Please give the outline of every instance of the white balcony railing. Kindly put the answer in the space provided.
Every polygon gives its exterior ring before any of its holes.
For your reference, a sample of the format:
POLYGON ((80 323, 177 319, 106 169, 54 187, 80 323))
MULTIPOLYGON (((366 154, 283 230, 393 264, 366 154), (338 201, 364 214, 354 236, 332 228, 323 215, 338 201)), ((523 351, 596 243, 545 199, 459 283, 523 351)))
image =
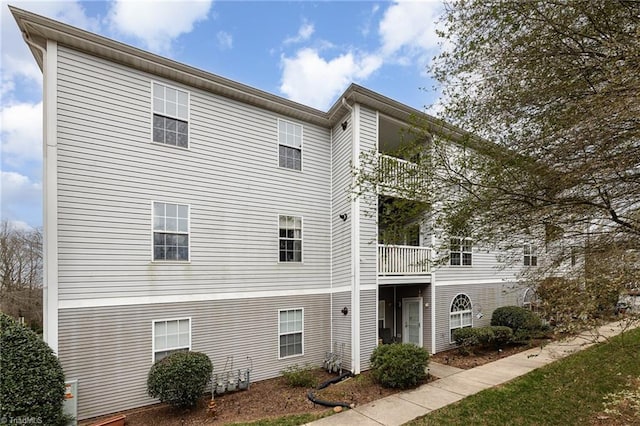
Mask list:
POLYGON ((386 276, 397 275, 414 275, 429 274, 431 271, 431 249, 427 247, 388 245, 378 245, 378 275, 386 276))
POLYGON ((422 182, 417 165, 414 163, 398 158, 382 154, 379 154, 379 180, 382 186, 391 189, 406 189, 414 186, 422 182))

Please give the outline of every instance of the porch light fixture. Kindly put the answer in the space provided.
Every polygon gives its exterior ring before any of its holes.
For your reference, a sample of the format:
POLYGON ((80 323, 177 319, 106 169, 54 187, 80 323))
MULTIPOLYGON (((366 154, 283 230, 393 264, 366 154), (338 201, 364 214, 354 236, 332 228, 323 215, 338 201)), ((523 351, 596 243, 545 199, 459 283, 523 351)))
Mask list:
POLYGON ((348 217, 349 216, 345 213, 341 214, 340 213, 339 218, 342 219, 344 221, 346 221, 348 217))
POLYGON ((345 121, 341 123, 341 128, 342 126, 343 131, 346 130, 348 123, 348 121, 345 121))
POLYGON ((349 312, 348 307, 347 308, 346 306, 342 308, 341 313, 346 316, 348 313, 349 312))

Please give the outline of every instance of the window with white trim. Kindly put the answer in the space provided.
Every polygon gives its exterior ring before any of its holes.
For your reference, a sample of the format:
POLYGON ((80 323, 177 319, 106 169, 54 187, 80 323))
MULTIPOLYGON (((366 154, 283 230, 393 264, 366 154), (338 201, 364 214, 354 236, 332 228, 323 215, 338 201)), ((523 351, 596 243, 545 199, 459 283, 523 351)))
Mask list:
POLYGON ((468 327, 472 327, 472 306, 470 298, 465 294, 457 294, 454 298, 451 304, 450 315, 450 343, 454 342, 453 334, 455 330, 468 327))
POLYGON ((172 353, 182 351, 189 351, 191 348, 191 330, 189 317, 184 319, 162 320, 153 321, 153 326, 152 330, 153 338, 153 361, 156 362, 162 359, 172 353))
POLYGON ((188 137, 189 93, 185 91, 170 87, 153 82, 153 141, 156 142, 188 149, 188 137))
POLYGON ((303 354, 303 330, 304 318, 303 309, 294 309, 290 310, 279 310, 279 358, 283 358, 303 354))
POLYGON ((524 261, 524 266, 537 266, 538 257, 537 254, 537 248, 534 246, 530 244, 524 244, 524 256, 523 263, 524 261))
POLYGON ((279 215, 279 262, 302 262, 302 218, 297 216, 279 215))
POLYGON ((189 261, 189 206, 187 205, 158 202, 153 202, 153 261, 189 261))
POLYGON ((379 300, 378 305, 378 328, 381 329, 385 328, 386 314, 386 307, 385 300, 379 300))
POLYGON ((450 237, 450 266, 472 266, 472 238, 454 237, 450 237))
POLYGON ((279 150, 279 167, 297 170, 301 170, 302 160, 302 141, 303 139, 302 126, 298 124, 293 123, 283 120, 278 120, 279 150))

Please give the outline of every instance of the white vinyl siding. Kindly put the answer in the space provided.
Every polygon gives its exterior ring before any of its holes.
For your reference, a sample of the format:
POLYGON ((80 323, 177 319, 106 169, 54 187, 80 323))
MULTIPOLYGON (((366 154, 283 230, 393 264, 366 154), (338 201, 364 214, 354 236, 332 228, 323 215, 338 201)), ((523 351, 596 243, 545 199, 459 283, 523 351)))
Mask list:
POLYGON ((469 238, 456 237, 452 237, 450 240, 450 266, 472 266, 472 240, 469 238))
POLYGON ((450 315, 450 343, 454 342, 453 334, 455 330, 468 327, 472 327, 472 306, 470 298, 465 294, 457 294, 454 298, 451 304, 450 315))
POLYGON ((152 99, 153 111, 153 141, 159 143, 175 146, 183 148, 188 148, 189 130, 189 93, 185 91, 154 82, 152 90, 153 100, 152 99))
POLYGON ((189 261, 189 206, 180 204, 153 202, 153 261, 189 261))
POLYGON ((302 153, 303 129, 301 125, 282 120, 278 120, 278 127, 279 153, 279 166, 282 168, 286 168, 296 170, 302 170, 302 153))
POLYGON ((185 318, 181 319, 161 320, 153 321, 153 326, 152 330, 153 338, 153 362, 157 362, 172 353, 180 351, 187 351, 191 349, 191 331, 190 318, 185 318))
MULTIPOLYGON (((295 173, 295 184, 289 170, 277 168, 278 116, 274 113, 214 95, 199 89, 190 88, 189 150, 165 149, 151 142, 152 87, 150 75, 60 46, 58 77, 58 145, 59 291, 61 301, 77 302, 132 297, 142 299, 179 295, 220 297, 231 293, 320 291, 331 286, 331 161, 330 130, 304 122, 304 173, 295 173), (152 201, 162 201, 190 205, 189 262, 152 262, 152 201), (304 217, 304 268, 284 268, 278 262, 277 215, 290 213, 304 217)), ((349 170, 348 158, 344 166, 346 176, 349 170)))
POLYGON ((292 356, 303 355, 304 353, 303 343, 304 339, 304 316, 303 309, 294 309, 290 310, 279 310, 279 357, 280 359, 292 356))
POLYGON ((279 217, 279 262, 302 262, 302 249, 303 245, 302 222, 302 217, 281 215, 279 217))

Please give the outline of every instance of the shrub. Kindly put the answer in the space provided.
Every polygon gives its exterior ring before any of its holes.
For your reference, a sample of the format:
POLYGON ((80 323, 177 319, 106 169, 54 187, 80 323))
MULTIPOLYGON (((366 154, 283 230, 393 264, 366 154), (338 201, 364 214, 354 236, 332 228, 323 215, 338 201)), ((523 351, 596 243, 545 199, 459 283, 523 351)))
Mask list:
POLYGON ((20 419, 38 419, 39 423, 49 425, 65 425, 69 419, 63 413, 63 403, 65 391, 65 380, 62 368, 57 358, 50 347, 35 333, 5 314, 0 313, 0 365, 2 372, 0 376, 0 418, 10 423, 20 419))
POLYGON ((426 378, 426 368, 428 364, 429 355, 427 351, 423 348, 418 347, 412 344, 397 344, 391 344, 378 346, 373 352, 370 359, 373 378, 384 387, 405 389, 404 388, 415 386, 426 378))
POLYGON ((505 326, 511 328, 513 331, 515 340, 517 341, 530 339, 536 331, 540 330, 542 326, 540 318, 527 309, 516 306, 508 306, 498 308, 492 313, 491 324, 493 326, 505 326))
POLYGON ((148 395, 178 407, 185 408, 194 406, 205 390, 206 385, 210 378, 213 368, 211 361, 206 354, 197 352, 175 352, 155 363, 150 369, 147 382, 148 395))
POLYGON ((491 326, 487 327, 474 328, 468 327, 460 329, 454 330, 453 336, 455 341, 460 347, 460 352, 464 354, 469 353, 469 349, 475 347, 486 347, 491 346, 500 347, 508 343, 512 340, 513 334, 511 328, 503 326, 491 326))
POLYGON ((306 387, 304 388, 315 387, 317 384, 317 380, 313 373, 313 367, 308 366, 300 367, 297 365, 293 365, 281 371, 283 377, 288 386, 293 387, 306 387))

